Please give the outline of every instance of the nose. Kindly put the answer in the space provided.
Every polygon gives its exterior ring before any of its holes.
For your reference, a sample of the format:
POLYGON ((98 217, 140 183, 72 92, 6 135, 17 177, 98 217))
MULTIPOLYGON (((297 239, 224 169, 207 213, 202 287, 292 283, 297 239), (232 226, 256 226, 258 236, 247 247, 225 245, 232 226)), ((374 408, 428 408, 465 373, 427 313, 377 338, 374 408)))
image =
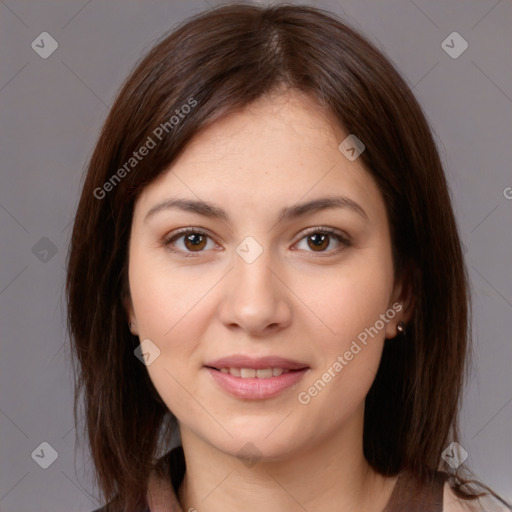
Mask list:
POLYGON ((285 284, 286 280, 273 260, 270 252, 264 251, 259 257, 250 264, 236 254, 234 256, 234 268, 228 275, 224 283, 222 301, 219 307, 219 318, 226 327, 232 330, 239 329, 253 336, 261 336, 287 327, 291 322, 292 313, 290 291, 285 284))

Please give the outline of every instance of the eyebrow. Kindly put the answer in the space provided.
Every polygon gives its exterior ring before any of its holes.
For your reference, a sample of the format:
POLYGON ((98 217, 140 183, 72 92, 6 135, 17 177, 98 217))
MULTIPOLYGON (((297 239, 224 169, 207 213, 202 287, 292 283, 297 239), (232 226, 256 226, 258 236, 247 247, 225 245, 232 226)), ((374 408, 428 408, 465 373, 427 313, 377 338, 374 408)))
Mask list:
MULTIPOLYGON (((342 196, 331 196, 316 199, 306 202, 283 208, 278 215, 278 221, 288 220, 298 218, 307 214, 330 209, 347 209, 356 213, 368 221, 368 216, 364 209, 357 203, 348 197, 342 196)), ((197 200, 171 198, 154 205, 148 212, 144 218, 144 222, 157 213, 166 210, 177 209, 202 215, 209 218, 218 219, 229 223, 230 219, 228 213, 220 207, 208 202, 197 200)))

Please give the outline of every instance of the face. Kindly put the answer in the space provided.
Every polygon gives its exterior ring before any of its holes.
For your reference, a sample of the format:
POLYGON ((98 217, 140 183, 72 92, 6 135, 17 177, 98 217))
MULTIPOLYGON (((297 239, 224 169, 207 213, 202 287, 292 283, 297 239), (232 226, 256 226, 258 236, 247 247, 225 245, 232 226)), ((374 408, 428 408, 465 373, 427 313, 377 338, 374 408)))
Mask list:
POLYGON ((400 285, 394 282, 391 242, 385 206, 377 185, 358 159, 351 161, 337 148, 346 136, 312 99, 290 92, 258 100, 243 111, 223 118, 198 134, 171 168, 143 190, 135 206, 129 248, 129 279, 131 302, 127 307, 135 331, 151 355, 147 370, 160 396, 179 421, 181 432, 233 456, 249 441, 263 457, 278 459, 322 443, 355 426, 361 431, 365 397, 377 371, 385 338, 395 337, 397 321, 405 319, 400 311, 400 285))

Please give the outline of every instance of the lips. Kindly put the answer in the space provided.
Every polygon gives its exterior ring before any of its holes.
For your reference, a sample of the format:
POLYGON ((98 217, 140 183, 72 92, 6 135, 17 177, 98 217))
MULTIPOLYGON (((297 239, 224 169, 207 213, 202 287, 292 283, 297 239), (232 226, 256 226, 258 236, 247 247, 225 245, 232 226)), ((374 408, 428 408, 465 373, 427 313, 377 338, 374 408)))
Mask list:
POLYGON ((225 391, 238 398, 258 400, 274 397, 286 389, 298 383, 309 369, 307 364, 297 361, 274 356, 262 357, 252 357, 241 355, 235 355, 207 363, 205 367, 212 376, 215 382, 225 391))
POLYGON ((243 355, 235 355, 223 358, 205 364, 205 366, 219 370, 223 368, 244 368, 255 369, 280 368, 284 370, 298 370, 308 368, 307 364, 300 362, 276 356, 254 357, 243 355))

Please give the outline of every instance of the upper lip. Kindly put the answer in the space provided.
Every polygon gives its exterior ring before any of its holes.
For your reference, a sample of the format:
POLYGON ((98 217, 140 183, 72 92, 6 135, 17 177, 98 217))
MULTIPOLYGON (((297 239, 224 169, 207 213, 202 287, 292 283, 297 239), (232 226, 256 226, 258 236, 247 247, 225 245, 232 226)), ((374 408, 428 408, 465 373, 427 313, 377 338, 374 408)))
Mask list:
POLYGON ((277 356, 254 357, 240 354, 237 354, 222 358, 206 363, 205 366, 217 369, 226 368, 242 368, 257 369, 278 368, 294 370, 309 368, 307 364, 277 356))

